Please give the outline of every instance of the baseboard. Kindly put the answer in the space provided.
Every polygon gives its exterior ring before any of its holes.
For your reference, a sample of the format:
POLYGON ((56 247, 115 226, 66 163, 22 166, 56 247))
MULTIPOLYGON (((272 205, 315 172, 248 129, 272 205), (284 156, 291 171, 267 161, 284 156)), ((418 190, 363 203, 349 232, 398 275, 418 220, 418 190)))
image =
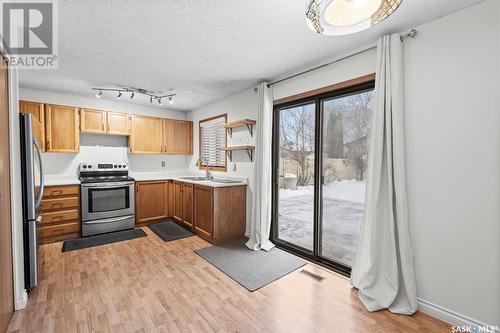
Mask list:
MULTIPOLYGON (((422 299, 418 299, 419 309, 422 312, 437 318, 446 322, 452 325, 459 326, 475 326, 492 327, 486 324, 479 321, 445 308, 422 299)), ((500 332, 498 327, 496 327, 496 330, 486 331, 489 332, 500 332)))
POLYGON ((14 309, 16 310, 20 310, 25 308, 27 305, 28 295, 26 290, 23 290, 23 291, 19 297, 15 299, 14 309))

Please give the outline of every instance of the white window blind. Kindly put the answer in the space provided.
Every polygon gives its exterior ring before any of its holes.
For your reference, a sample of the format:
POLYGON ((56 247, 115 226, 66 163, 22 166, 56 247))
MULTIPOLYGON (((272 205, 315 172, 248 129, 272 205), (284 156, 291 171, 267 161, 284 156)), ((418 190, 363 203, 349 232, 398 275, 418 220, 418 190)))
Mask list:
POLYGON ((209 167, 226 167, 226 157, 224 149, 226 144, 226 131, 223 126, 226 122, 225 115, 217 118, 200 123, 201 141, 201 151, 202 165, 205 166, 207 162, 209 167))

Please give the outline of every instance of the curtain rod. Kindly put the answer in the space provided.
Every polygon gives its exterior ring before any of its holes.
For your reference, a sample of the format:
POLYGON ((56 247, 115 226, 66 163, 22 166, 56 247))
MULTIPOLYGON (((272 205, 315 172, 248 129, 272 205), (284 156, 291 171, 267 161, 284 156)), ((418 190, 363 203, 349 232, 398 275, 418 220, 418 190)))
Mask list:
MULTIPOLYGON (((356 52, 340 58, 334 60, 326 63, 304 71, 298 73, 278 80, 271 82, 267 84, 268 87, 296 77, 328 66, 341 61, 360 54, 376 48, 378 47, 376 45, 367 47, 356 52)), ((414 38, 417 34, 417 29, 412 29, 407 33, 399 35, 402 42, 405 38, 414 38)))

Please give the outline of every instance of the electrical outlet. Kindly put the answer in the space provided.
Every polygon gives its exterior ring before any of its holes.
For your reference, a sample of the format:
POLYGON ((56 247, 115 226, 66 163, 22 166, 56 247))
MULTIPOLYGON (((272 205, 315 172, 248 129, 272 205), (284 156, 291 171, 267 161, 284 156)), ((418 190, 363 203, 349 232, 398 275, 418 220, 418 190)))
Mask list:
POLYGON ((161 161, 161 167, 166 167, 166 162, 165 161, 161 161))

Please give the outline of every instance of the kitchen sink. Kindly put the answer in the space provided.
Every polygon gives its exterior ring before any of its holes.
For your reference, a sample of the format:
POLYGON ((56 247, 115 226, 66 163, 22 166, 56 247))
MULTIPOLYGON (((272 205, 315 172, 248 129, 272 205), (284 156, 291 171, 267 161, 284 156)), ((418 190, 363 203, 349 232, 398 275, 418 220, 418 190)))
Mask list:
POLYGON ((206 177, 203 177, 196 176, 192 177, 181 177, 180 179, 196 181, 201 181, 210 180, 206 177))
POLYGON ((241 183, 241 181, 237 180, 221 179, 213 179, 210 181, 218 183, 241 183))

